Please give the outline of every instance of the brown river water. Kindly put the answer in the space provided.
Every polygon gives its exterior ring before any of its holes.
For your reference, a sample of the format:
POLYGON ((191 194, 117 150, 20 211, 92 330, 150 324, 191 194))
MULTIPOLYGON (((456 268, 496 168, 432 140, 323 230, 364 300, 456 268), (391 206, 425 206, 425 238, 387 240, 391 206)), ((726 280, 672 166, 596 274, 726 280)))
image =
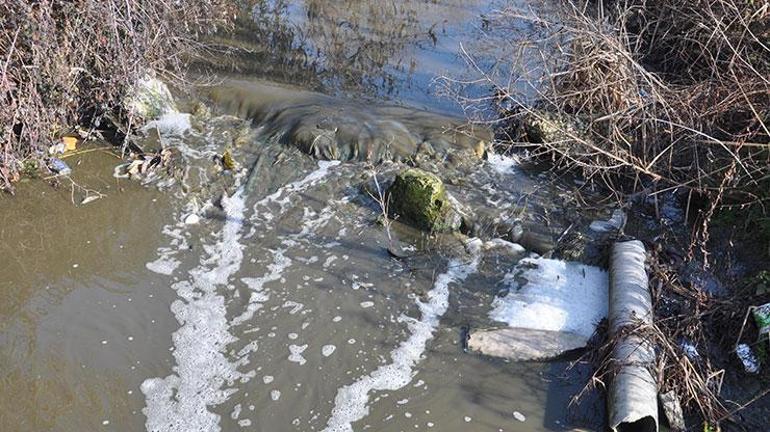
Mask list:
MULTIPOLYGON (((119 158, 98 148, 65 158, 74 173, 54 187, 40 180, 20 183, 16 197, 0 196, 0 431, 492 431, 552 431, 603 428, 604 402, 594 397, 574 405, 569 401, 588 379, 585 366, 570 367, 569 359, 547 363, 511 363, 462 351, 464 329, 494 326, 487 314, 503 279, 515 263, 478 249, 477 243, 453 236, 428 237, 396 222, 391 230, 414 254, 402 260, 389 256, 387 231, 378 222, 378 204, 360 188, 376 175, 384 181, 416 154, 418 143, 430 143, 431 157, 417 163, 443 174, 450 192, 477 213, 520 218, 529 229, 554 238, 571 226, 584 231, 591 218, 568 211, 570 187, 501 155, 474 161, 465 156, 479 140, 489 140, 489 131, 465 126, 459 106, 442 95, 436 76, 472 76, 460 52, 471 49, 494 69, 499 46, 481 44, 482 36, 508 42, 513 27, 491 28, 488 19, 497 9, 516 3, 454 0, 340 1, 264 1, 243 17, 236 32, 219 42, 246 49, 218 63, 217 83, 179 97, 182 112, 158 126, 162 142, 179 156, 174 174, 146 183, 113 177, 119 158), (212 157, 229 147, 243 169, 231 175, 212 172, 212 157), (96 190, 102 198, 81 205, 96 190), (204 103, 212 111, 185 109, 204 103)), ((482 87, 468 89, 468 96, 484 94, 482 87)))

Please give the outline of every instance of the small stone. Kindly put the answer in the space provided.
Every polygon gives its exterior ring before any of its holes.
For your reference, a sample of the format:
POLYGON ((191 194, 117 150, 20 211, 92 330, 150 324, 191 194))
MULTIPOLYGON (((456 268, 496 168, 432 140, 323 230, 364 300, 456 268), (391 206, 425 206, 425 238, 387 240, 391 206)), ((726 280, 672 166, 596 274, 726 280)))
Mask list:
POLYGON ((185 217, 184 222, 185 224, 190 225, 195 225, 200 223, 200 217, 196 214, 192 213, 185 217))
POLYGON ((666 393, 660 394, 659 398, 665 415, 669 423, 669 425, 672 431, 683 431, 686 427, 683 415, 683 411, 678 397, 675 391, 670 391, 666 393))

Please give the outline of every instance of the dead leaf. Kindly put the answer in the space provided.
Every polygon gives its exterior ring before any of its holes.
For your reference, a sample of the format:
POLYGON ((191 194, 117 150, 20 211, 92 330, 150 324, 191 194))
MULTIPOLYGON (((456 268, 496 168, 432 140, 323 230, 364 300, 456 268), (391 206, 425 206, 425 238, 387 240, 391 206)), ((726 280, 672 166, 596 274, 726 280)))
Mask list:
POLYGON ((62 142, 66 151, 72 151, 76 150, 78 141, 78 138, 70 136, 64 136, 66 137, 62 137, 62 142))
POLYGON ((229 170, 233 170, 236 168, 236 164, 234 160, 230 151, 231 150, 225 150, 225 151, 222 156, 222 162, 225 169, 229 170))
POLYGON ((85 197, 81 202, 81 205, 84 205, 92 202, 101 198, 101 196, 95 195, 85 197))

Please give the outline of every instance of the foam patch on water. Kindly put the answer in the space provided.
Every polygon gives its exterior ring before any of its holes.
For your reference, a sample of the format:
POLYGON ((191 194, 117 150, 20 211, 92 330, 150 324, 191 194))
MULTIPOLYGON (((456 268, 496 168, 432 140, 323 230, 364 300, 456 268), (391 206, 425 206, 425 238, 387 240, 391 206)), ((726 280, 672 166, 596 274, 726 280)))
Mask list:
POLYGON ((292 344, 289 347, 290 354, 288 358, 289 361, 303 365, 306 363, 306 359, 302 355, 307 348, 309 348, 307 344, 301 346, 292 344))
POLYGON ((298 192, 302 191, 316 184, 330 173, 331 168, 340 165, 340 161, 318 161, 318 168, 307 175, 302 179, 288 184, 280 188, 272 194, 267 196, 254 205, 256 214, 257 207, 266 205, 270 203, 276 203, 280 205, 281 209, 281 213, 283 213, 290 201, 290 197, 298 192))
POLYGON ((411 335, 391 352, 392 363, 380 367, 368 375, 363 376, 351 384, 338 389, 331 415, 324 432, 353 432, 352 424, 366 417, 369 412, 368 404, 371 392, 388 390, 393 391, 403 388, 410 383, 414 375, 414 369, 425 352, 428 341, 432 339, 441 318, 448 308, 449 292, 449 284, 460 283, 476 270, 479 261, 478 246, 475 242, 472 249, 473 258, 470 262, 464 263, 458 260, 450 260, 447 271, 438 276, 433 287, 428 293, 426 302, 417 301, 421 314, 420 320, 404 316, 399 319, 407 324, 411 335))
MULTIPOLYGON (((189 245, 186 238, 183 233, 183 223, 178 223, 175 225, 167 225, 162 228, 162 233, 172 239, 168 247, 161 247, 157 249, 158 256, 157 260, 144 264, 147 269, 156 273, 166 275, 172 275, 181 264, 180 260, 176 259, 176 255, 182 250, 188 249, 189 245)), ((188 203, 184 211, 190 211, 196 206, 192 203, 188 203)))
POLYGON ((335 351, 337 346, 329 344, 331 345, 324 345, 321 352, 324 357, 328 357, 332 355, 335 351))
POLYGON ((596 326, 608 314, 608 273, 598 268, 578 263, 544 258, 528 258, 521 260, 516 270, 505 276, 504 283, 510 287, 509 295, 494 300, 490 318, 507 324, 511 327, 551 331, 570 332, 588 339, 594 333, 596 326), (520 286, 516 277, 522 277, 526 282, 520 286))
POLYGON ((240 315, 233 319, 232 325, 239 325, 251 319, 256 311, 260 309, 263 303, 269 299, 269 295, 264 292, 264 285, 269 282, 277 281, 281 278, 284 271, 292 265, 292 260, 284 255, 286 250, 280 249, 273 252, 273 262, 269 264, 267 273, 260 277, 256 278, 242 278, 241 281, 248 286, 252 292, 246 310, 240 315))
POLYGON ((521 163, 517 158, 511 156, 501 155, 490 152, 488 152, 487 157, 487 164, 494 170, 499 173, 504 174, 512 173, 516 167, 521 163))
POLYGON ((144 134, 156 129, 163 135, 181 135, 192 129, 191 122, 191 114, 175 112, 168 112, 157 119, 149 122, 141 128, 144 134))
POLYGON ((243 376, 236 369, 237 365, 229 361, 224 353, 224 348, 236 339, 229 332, 230 325, 226 317, 225 298, 217 293, 217 288, 226 284, 228 280, 240 267, 243 257, 243 246, 240 242, 241 221, 243 217, 245 204, 241 189, 232 197, 223 203, 227 217, 218 242, 207 249, 209 257, 200 266, 190 271, 188 280, 177 282, 172 287, 180 298, 171 305, 171 309, 181 326, 173 335, 175 365, 173 374, 165 378, 151 378, 144 381, 140 387, 146 398, 146 406, 142 411, 147 418, 146 428, 153 431, 184 432, 195 430, 219 431, 219 415, 209 411, 209 407, 223 403, 232 391, 221 387, 243 376))
POLYGON ((180 266, 181 262, 178 260, 171 257, 162 256, 154 261, 145 264, 147 269, 159 274, 166 275, 172 275, 175 270, 180 266))

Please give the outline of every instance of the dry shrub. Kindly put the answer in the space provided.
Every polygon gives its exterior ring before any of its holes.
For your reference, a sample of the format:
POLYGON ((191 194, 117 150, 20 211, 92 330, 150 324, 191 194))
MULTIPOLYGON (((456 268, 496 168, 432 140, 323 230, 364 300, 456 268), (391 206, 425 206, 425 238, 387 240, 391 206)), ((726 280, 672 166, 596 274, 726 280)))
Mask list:
MULTIPOLYGON (((494 19, 500 26, 509 21, 512 33, 525 21, 536 38, 520 45, 494 70, 476 69, 481 78, 471 84, 491 84, 495 91, 489 98, 463 100, 467 109, 482 112, 490 104, 496 108, 493 121, 500 132, 501 145, 531 149, 533 156, 550 159, 557 167, 581 170, 583 174, 623 196, 679 189, 706 203, 695 232, 693 245, 700 244, 707 260, 708 223, 720 207, 754 206, 763 212, 770 195, 770 1, 764 0, 576 0, 562 2, 563 11, 543 15, 531 10, 503 10, 494 19)), ((689 413, 714 426, 729 419, 737 422, 735 414, 757 399, 740 404, 727 404, 721 397, 725 360, 740 368, 738 361, 730 357, 735 341, 712 342, 745 312, 745 301, 717 300, 694 285, 679 280, 682 259, 672 260, 656 249, 650 256, 651 285, 655 299, 655 325, 643 331, 659 350, 658 381, 661 391, 675 391, 689 413), (683 341, 699 347, 700 355, 696 360, 683 346, 683 341)), ((594 376, 597 383, 607 371, 606 365, 594 376)), ((471 66, 479 64, 469 55, 471 66)))
POLYGON ((533 148, 536 154, 550 158, 559 166, 582 169, 587 176, 601 179, 614 190, 624 192, 652 191, 680 186, 713 199, 723 198, 734 204, 762 204, 769 199, 770 120, 770 3, 766 0, 608 0, 600 1, 567 1, 559 14, 542 17, 529 10, 505 10, 496 17, 497 21, 530 22, 543 37, 504 60, 513 70, 501 77, 480 71, 496 90, 495 98, 502 116, 497 122, 507 122, 508 142, 533 148), (559 130, 543 139, 525 126, 545 122, 559 130))
POLYGON ((173 72, 191 55, 202 48, 200 38, 217 30, 233 13, 229 0, 5 0, 0 5, 0 188, 12 189, 11 183, 18 178, 22 161, 39 159, 55 138, 76 125, 90 126, 98 123, 103 115, 110 114, 115 118, 124 118, 121 102, 131 84, 151 70, 173 72))

